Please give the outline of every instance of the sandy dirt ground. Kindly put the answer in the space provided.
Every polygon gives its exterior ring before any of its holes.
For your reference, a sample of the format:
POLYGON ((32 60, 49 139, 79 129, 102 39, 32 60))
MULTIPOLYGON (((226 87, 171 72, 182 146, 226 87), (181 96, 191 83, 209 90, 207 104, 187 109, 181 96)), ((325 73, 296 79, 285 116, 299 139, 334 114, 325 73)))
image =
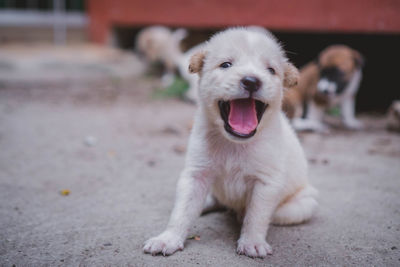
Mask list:
POLYGON ((329 135, 302 134, 301 138, 310 164, 310 179, 320 192, 318 214, 309 222, 300 226, 270 228, 267 239, 274 249, 274 254, 264 259, 253 259, 235 254, 240 227, 230 212, 213 213, 200 217, 190 231, 190 235, 198 235, 201 240, 187 240, 184 250, 169 257, 153 257, 142 252, 142 245, 145 240, 161 232, 167 223, 173 204, 177 179, 183 166, 186 146, 195 106, 175 99, 155 99, 151 97, 153 89, 159 86, 159 81, 142 77, 138 61, 129 55, 112 54, 104 61, 104 52, 88 57, 94 48, 88 47, 53 53, 53 48, 37 53, 22 54, 22 48, 0 48, 0 266, 302 266, 400 266, 400 135, 386 132, 383 117, 361 116, 368 129, 357 133, 335 128, 329 135), (69 190, 69 195, 62 195, 61 190, 69 190), (86 62, 79 61, 86 54, 86 62), (31 65, 25 64, 28 59, 31 65))

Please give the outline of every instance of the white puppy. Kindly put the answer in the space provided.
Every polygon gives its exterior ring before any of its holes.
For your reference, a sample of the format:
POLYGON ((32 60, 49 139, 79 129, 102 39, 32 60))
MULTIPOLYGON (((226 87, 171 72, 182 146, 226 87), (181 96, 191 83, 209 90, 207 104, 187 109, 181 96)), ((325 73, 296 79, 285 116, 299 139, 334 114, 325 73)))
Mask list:
POLYGON ((310 219, 317 205, 315 198, 317 191, 308 183, 307 172, 307 163, 298 139, 281 111, 281 105, 284 87, 291 87, 296 84, 298 73, 296 68, 288 62, 284 53, 272 35, 249 30, 245 28, 236 28, 227 30, 212 37, 202 50, 192 57, 189 67, 192 73, 199 73, 199 105, 189 143, 185 167, 178 182, 176 200, 168 226, 163 233, 145 242, 144 249, 145 253, 169 255, 183 248, 190 226, 203 209, 207 210, 223 205, 236 211, 242 223, 241 235, 238 241, 237 252, 252 257, 263 257, 273 252, 266 240, 269 223, 285 225, 301 223, 310 219))

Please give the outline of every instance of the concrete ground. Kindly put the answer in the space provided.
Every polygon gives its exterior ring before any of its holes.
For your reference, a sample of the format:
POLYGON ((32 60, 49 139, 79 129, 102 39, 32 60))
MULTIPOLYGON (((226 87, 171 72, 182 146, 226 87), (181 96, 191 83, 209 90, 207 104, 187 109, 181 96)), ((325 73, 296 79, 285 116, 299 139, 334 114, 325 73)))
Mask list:
POLYGON ((362 120, 367 124, 367 130, 356 133, 335 128, 330 135, 302 134, 301 139, 310 163, 310 179, 320 192, 320 208, 314 219, 307 224, 289 227, 270 227, 267 239, 274 249, 274 254, 264 259, 253 259, 237 255, 235 250, 240 228, 230 212, 213 213, 198 218, 189 235, 200 235, 200 240, 187 240, 184 250, 169 257, 153 257, 142 252, 142 242, 162 231, 166 224, 173 205, 176 181, 184 163, 185 148, 195 107, 177 100, 153 99, 150 92, 159 85, 157 81, 143 78, 138 72, 126 73, 126 69, 139 67, 123 61, 125 57, 111 57, 102 68, 89 68, 100 64, 97 56, 91 58, 85 68, 79 69, 79 63, 56 64, 48 70, 53 77, 61 73, 58 79, 44 76, 33 80, 31 72, 17 66, 12 56, 0 50, 0 93, 0 266, 268 266, 400 266, 400 135, 386 132, 382 117, 363 116, 362 120), (124 69, 124 75, 116 76, 116 68, 124 69), (85 70, 91 79, 81 79, 85 70), (61 190, 69 190, 69 195, 62 195, 61 190))

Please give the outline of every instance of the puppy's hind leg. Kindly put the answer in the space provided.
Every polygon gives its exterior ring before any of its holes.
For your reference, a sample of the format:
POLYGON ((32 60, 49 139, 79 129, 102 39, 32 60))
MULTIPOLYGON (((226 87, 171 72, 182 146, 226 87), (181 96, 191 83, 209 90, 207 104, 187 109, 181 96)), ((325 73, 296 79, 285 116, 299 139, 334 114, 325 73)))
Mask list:
POLYGON ((294 194, 290 198, 283 201, 278 207, 275 211, 272 219, 272 223, 276 225, 289 225, 298 224, 306 221, 310 219, 314 213, 317 207, 317 203, 316 198, 318 194, 317 190, 311 186, 307 186, 294 194))

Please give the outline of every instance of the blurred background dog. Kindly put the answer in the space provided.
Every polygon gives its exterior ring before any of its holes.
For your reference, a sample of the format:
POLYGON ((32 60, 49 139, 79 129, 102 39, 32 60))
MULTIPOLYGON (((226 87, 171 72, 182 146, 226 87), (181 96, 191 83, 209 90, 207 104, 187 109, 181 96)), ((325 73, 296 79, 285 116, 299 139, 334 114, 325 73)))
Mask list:
POLYGON ((173 31, 164 26, 153 26, 145 28, 139 32, 136 38, 136 43, 135 47, 138 54, 142 56, 149 66, 152 64, 157 63, 161 64, 163 69, 162 81, 165 86, 173 82, 178 64, 182 56, 182 52, 180 46, 181 42, 187 35, 187 31, 181 28, 173 31))
POLYGON ((323 50, 319 55, 317 59, 309 63, 300 69, 300 77, 298 85, 294 88, 286 92, 285 98, 283 104, 283 108, 288 117, 292 120, 293 126, 298 130, 312 130, 321 132, 327 131, 328 127, 324 124, 323 119, 325 113, 328 109, 338 105, 341 110, 341 115, 343 123, 347 128, 354 129, 362 129, 362 123, 355 118, 355 97, 359 87, 362 77, 362 68, 364 60, 359 52, 344 45, 333 45, 323 50))
POLYGON ((387 116, 387 129, 391 131, 400 132, 400 100, 396 100, 395 102, 394 100, 388 111, 387 116))

